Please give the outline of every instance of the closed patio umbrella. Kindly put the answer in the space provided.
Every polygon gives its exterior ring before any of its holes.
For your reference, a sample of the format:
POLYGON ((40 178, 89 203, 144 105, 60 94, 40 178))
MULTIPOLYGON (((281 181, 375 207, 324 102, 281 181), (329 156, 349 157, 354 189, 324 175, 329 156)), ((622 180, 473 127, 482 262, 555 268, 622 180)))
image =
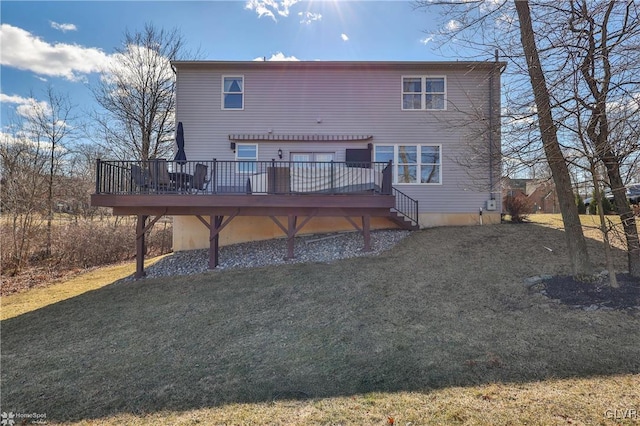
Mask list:
POLYGON ((190 175, 187 173, 182 173, 183 165, 187 163, 186 154, 184 148, 185 143, 184 140, 184 134, 182 122, 179 122, 176 132, 176 142, 178 150, 174 159, 175 162, 180 165, 180 173, 174 173, 173 181, 175 181, 176 189, 186 189, 190 183, 190 175))
POLYGON ((181 165, 185 164, 187 160, 185 151, 184 150, 184 135, 182 122, 179 121, 176 134, 176 142, 178 150, 174 159, 174 161, 181 165))

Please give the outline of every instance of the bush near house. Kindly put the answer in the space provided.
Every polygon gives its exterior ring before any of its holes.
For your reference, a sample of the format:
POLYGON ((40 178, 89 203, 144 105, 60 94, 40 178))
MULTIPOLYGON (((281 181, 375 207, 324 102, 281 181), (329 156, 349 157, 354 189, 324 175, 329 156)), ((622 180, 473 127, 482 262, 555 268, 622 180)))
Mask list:
POLYGON ((519 194, 514 196, 509 195, 505 197, 503 201, 504 209, 510 216, 511 223, 520 223, 524 222, 527 218, 529 214, 533 213, 533 207, 531 202, 528 197, 519 194))
MULTIPOLYGON (((616 214, 615 208, 610 200, 603 194, 601 193, 603 210, 605 215, 616 214)), ((589 209, 589 214, 593 215, 598 214, 597 202, 593 202, 596 199, 595 194, 591 197, 592 201, 589 204, 588 211, 589 209)))

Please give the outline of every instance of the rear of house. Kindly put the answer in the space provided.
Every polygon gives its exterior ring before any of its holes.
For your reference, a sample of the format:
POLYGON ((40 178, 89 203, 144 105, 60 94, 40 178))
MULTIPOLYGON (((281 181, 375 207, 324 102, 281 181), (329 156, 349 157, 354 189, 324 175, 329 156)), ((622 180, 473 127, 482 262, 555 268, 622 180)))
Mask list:
MULTIPOLYGON (((421 227, 500 222, 500 168, 500 73, 505 63, 497 62, 258 62, 180 61, 172 63, 177 75, 176 122, 183 123, 186 158, 242 162, 248 169, 239 171, 252 175, 252 162, 271 161, 320 162, 392 162, 393 188, 418 201, 418 222, 421 227)), ((282 230, 267 216, 238 217, 219 234, 221 244, 283 236, 282 230)), ((209 247, 209 241, 198 218, 186 215, 174 217, 174 250, 184 250, 209 247)), ((306 223, 302 232, 325 232, 354 228, 344 217, 315 217, 306 223)), ((374 228, 389 228, 397 225, 384 217, 375 217, 370 225, 374 228)))

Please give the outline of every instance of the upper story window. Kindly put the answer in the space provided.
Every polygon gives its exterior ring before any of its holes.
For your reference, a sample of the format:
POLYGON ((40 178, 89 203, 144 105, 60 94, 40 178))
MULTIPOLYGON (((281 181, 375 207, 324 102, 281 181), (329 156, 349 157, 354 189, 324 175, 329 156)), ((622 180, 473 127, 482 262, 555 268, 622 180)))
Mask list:
POLYGON ((237 144, 236 147, 236 162, 237 173, 256 173, 257 169, 258 148, 258 144, 237 144))
POLYGON ((441 145, 421 145, 399 144, 397 145, 375 145, 374 158, 376 162, 384 162, 393 161, 394 177, 394 183, 431 184, 441 184, 441 145))
POLYGON ((244 109, 244 76, 222 76, 223 83, 222 86, 222 109, 237 109, 241 110, 244 109))
POLYGON ((402 79, 402 110, 446 110, 446 78, 435 76, 404 76, 402 79))

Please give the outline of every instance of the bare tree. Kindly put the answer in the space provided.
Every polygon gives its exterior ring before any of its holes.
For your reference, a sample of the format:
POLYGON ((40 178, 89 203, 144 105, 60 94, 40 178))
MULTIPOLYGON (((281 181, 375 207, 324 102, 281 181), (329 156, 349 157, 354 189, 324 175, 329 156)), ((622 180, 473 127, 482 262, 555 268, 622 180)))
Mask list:
POLYGON ((166 155, 172 147, 174 130, 175 84, 175 76, 170 64, 171 60, 181 59, 185 56, 183 39, 178 30, 166 31, 147 24, 142 32, 132 33, 126 30, 121 47, 117 48, 111 65, 104 71, 99 84, 92 89, 98 103, 105 111, 95 113, 98 131, 106 149, 118 158, 146 160, 166 155))
POLYGON ((545 77, 539 57, 533 29, 528 1, 514 1, 520 24, 521 40, 528 66, 528 70, 537 108, 537 112, 544 151, 551 170, 555 185, 563 220, 570 258, 574 276, 583 276, 592 274, 592 269, 573 192, 567 163, 558 141, 557 128, 553 120, 551 102, 545 77))
POLYGON ((66 151, 65 144, 69 142, 74 133, 71 124, 73 107, 68 97, 55 91, 51 85, 45 91, 44 101, 38 102, 33 101, 30 109, 26 114, 26 121, 24 129, 27 133, 28 137, 38 145, 46 147, 48 152, 48 165, 46 203, 46 214, 47 218, 45 256, 51 256, 51 241, 54 206, 54 181, 60 167, 60 162, 66 151))
MULTIPOLYGON (((555 125, 558 143, 565 160, 575 173, 577 191, 579 174, 581 183, 592 180, 595 188, 612 187, 617 211, 620 215, 628 252, 629 272, 637 276, 640 269, 640 244, 634 217, 625 195, 625 184, 638 179, 638 161, 640 157, 640 80, 637 76, 640 69, 640 15, 638 3, 609 0, 550 2, 532 0, 529 15, 533 14, 532 29, 537 52, 549 94, 551 114, 555 125), (592 178, 584 176, 595 173, 592 178)), ((540 105, 528 110, 528 103, 521 75, 530 74, 531 56, 518 53, 523 43, 515 43, 516 18, 512 11, 526 8, 524 3, 505 1, 453 1, 417 2, 422 5, 438 3, 445 8, 449 22, 445 34, 452 43, 474 48, 486 55, 488 48, 497 48, 510 60, 506 91, 508 121, 503 152, 507 162, 532 167, 541 157, 536 154, 544 149, 543 127, 533 128, 531 118, 540 112, 540 105), (542 146, 537 143, 538 138, 543 140, 542 146)))
MULTIPOLYGON (((45 208, 46 192, 46 177, 47 153, 42 144, 28 139, 23 132, 18 131, 16 136, 3 133, 0 142, 0 153, 2 180, 0 187, 0 196, 3 216, 10 218, 10 247, 5 246, 6 250, 2 250, 3 257, 2 262, 3 266, 9 266, 13 274, 19 273, 26 261, 31 249, 31 243, 35 234, 40 228, 39 216, 45 208)), ((13 128, 22 129, 23 125, 20 119, 16 119, 13 128)), ((3 236, 8 236, 9 232, 3 232, 3 236)))
POLYGON ((95 191, 95 166, 97 158, 105 158, 105 150, 98 145, 91 143, 77 143, 69 153, 65 163, 68 170, 67 177, 70 184, 66 186, 64 193, 65 198, 72 208, 72 213, 86 219, 92 219, 99 212, 111 209, 91 206, 90 201, 90 194, 95 191))
POLYGON ((511 75, 518 75, 510 82, 516 88, 508 92, 520 94, 520 99, 508 98, 508 109, 512 110, 513 123, 523 126, 519 135, 526 134, 539 135, 543 146, 537 145, 536 138, 527 137, 527 142, 511 150, 512 157, 523 162, 540 159, 540 148, 544 153, 553 177, 565 228, 565 232, 573 275, 577 277, 592 275, 592 269, 576 205, 567 163, 558 140, 557 127, 553 119, 551 98, 539 54, 528 1, 515 1, 515 13, 506 0, 501 2, 453 0, 454 1, 419 1, 415 3, 417 7, 443 7, 443 14, 449 19, 447 32, 448 40, 453 43, 464 43, 465 48, 474 48, 485 57, 493 49, 500 51, 514 66, 511 75), (529 94, 533 88, 534 101, 532 105, 529 94), (523 82, 522 75, 529 75, 528 83, 523 82), (533 117, 537 117, 537 127, 532 131, 534 122, 533 117))
MULTIPOLYGON (((612 71, 631 71, 630 67, 611 63, 612 51, 617 48, 629 48, 627 41, 635 39, 635 44, 640 33, 640 22, 637 11, 631 3, 624 4, 611 0, 601 5, 600 17, 596 14, 592 4, 588 6, 585 0, 572 2, 570 29, 576 36, 574 45, 580 59, 579 68, 582 77, 588 88, 589 97, 580 98, 580 105, 589 112, 586 128, 587 136, 595 148, 596 157, 604 164, 615 201, 616 209, 620 216, 626 239, 629 271, 632 276, 640 277, 640 244, 635 218, 626 195, 626 190, 620 168, 621 160, 610 130, 612 124, 608 115, 610 95, 616 92, 640 87, 634 75, 631 80, 621 81, 612 77, 612 71), (616 4, 623 5, 622 16, 615 17, 616 4), (609 26, 615 19, 617 24, 611 33, 609 26), (596 21, 595 16, 601 18, 596 21)), ((638 55, 630 49, 628 53, 637 61, 638 55)), ((627 59, 631 56, 616 55, 618 59, 627 59)), ((633 110, 638 112, 638 105, 628 105, 633 110)), ((640 69, 637 62, 634 70, 640 69)))

